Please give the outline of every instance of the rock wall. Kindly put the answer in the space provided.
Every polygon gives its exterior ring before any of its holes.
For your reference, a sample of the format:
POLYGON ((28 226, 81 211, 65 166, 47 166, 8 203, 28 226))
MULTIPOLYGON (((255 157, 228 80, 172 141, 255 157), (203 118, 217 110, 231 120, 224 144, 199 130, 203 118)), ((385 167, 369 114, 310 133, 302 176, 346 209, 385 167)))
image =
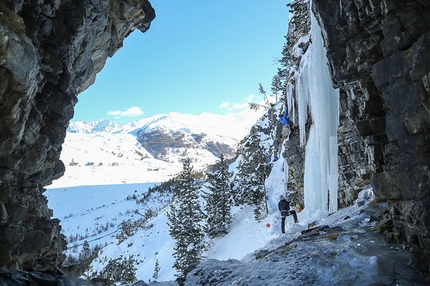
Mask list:
POLYGON ((28 269, 34 267, 33 260, 42 257, 56 263, 62 260, 61 252, 65 247, 65 241, 60 232, 59 220, 51 219, 52 211, 48 209, 43 187, 64 174, 64 166, 59 157, 69 121, 73 116, 74 106, 77 102, 77 94, 93 83, 96 75, 103 67, 107 58, 112 56, 122 45, 123 39, 136 28, 145 33, 156 14, 147 0, 54 0, 50 1, 36 0, 6 0, 0 2, 0 261, 0 268, 28 269))
POLYGON ((373 173, 365 176, 365 180, 371 179, 375 193, 380 199, 389 201, 389 218, 392 226, 386 233, 388 241, 402 243, 414 252, 422 271, 429 272, 430 244, 430 174, 429 170, 430 152, 430 2, 426 0, 411 0, 407 1, 385 0, 374 1, 364 0, 343 1, 333 0, 313 0, 313 8, 322 29, 334 84, 351 94, 344 94, 341 104, 346 108, 348 104, 352 109, 349 117, 354 123, 365 144, 364 148, 371 151, 369 165, 374 165, 373 173))
POLYGON ((338 204, 339 208, 343 208, 353 204, 358 197, 358 193, 370 184, 376 169, 374 157, 374 145, 370 144, 368 139, 362 137, 356 124, 356 119, 362 116, 365 112, 365 97, 359 89, 351 87, 348 91, 340 87, 340 113, 338 133, 338 161, 339 167, 338 172, 339 176, 338 183, 338 204))

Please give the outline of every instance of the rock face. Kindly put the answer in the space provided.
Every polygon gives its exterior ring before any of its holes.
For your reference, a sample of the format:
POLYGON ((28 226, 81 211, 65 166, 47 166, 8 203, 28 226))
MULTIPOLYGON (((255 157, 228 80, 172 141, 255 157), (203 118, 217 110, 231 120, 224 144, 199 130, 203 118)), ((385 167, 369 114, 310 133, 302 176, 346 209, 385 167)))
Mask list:
MULTIPOLYGON (((314 0, 313 8, 322 29, 334 85, 353 94, 348 96, 346 91, 341 99, 342 111, 350 110, 348 117, 342 116, 351 119, 363 140, 364 148, 371 151, 368 157, 372 166, 364 174, 364 180, 371 180, 376 196, 389 202, 389 216, 393 225, 387 233, 387 240, 406 244, 415 252, 423 271, 429 272, 430 242, 430 174, 429 170, 430 154, 430 81, 430 2, 422 0, 397 1, 389 0, 374 1, 360 0, 348 1, 326 0, 314 0)), ((356 178, 357 173, 350 178, 356 178)))
POLYGON ((122 45, 123 39, 136 28, 145 32, 156 15, 149 2, 144 0, 125 0, 117 1, 101 0, 49 1, 35 0, 25 1, 7 0, 0 2, 0 192, 0 268, 30 269, 35 258, 43 257, 55 263, 62 262, 61 252, 65 247, 65 241, 60 233, 59 220, 51 219, 52 213, 48 208, 46 199, 43 195, 44 187, 64 173, 64 166, 59 157, 69 121, 73 116, 74 105, 78 102, 76 95, 93 83, 96 75, 103 67, 107 58, 113 55, 122 45))

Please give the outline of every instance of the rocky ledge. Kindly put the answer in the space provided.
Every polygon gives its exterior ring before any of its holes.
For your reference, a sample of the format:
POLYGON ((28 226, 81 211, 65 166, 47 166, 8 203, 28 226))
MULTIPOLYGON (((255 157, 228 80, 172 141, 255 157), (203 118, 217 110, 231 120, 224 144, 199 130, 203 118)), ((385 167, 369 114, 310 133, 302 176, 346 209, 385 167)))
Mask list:
POLYGON ((8 0, 0 2, 0 189, 0 268, 19 269, 36 268, 32 263, 35 258, 45 258, 58 265, 62 260, 61 252, 65 247, 65 241, 60 232, 59 220, 51 219, 53 213, 48 209, 43 187, 64 174, 64 166, 59 157, 69 121, 73 116, 77 95, 93 83, 97 74, 103 67, 107 58, 112 56, 122 45, 123 40, 134 30, 146 31, 155 17, 155 13, 150 3, 145 0, 67 0, 61 1, 25 0, 8 0))

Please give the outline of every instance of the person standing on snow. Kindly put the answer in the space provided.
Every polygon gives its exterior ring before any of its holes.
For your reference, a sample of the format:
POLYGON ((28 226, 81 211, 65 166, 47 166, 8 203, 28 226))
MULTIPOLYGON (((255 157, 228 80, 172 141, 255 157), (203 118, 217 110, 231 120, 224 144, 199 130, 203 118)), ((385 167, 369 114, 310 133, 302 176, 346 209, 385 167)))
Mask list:
POLYGON ((294 219, 294 222, 297 223, 298 221, 296 212, 294 210, 290 210, 290 200, 285 198, 283 195, 280 195, 279 199, 278 208, 281 213, 281 230, 284 235, 285 233, 285 221, 286 217, 292 214, 294 219))

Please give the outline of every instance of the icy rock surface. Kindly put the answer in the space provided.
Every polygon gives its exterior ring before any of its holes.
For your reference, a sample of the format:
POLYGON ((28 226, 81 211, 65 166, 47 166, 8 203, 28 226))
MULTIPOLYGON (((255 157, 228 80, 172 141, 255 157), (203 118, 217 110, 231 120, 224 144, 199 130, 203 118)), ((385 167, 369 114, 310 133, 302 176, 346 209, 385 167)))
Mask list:
MULTIPOLYGON (((385 242, 383 234, 372 230, 374 226, 373 219, 385 209, 384 203, 364 203, 371 196, 367 193, 362 193, 355 205, 332 214, 322 221, 314 229, 295 237, 288 233, 284 238, 279 238, 272 241, 267 249, 262 249, 240 260, 233 260, 221 261, 212 259, 204 261, 188 274, 184 285, 351 285, 428 285, 410 264, 410 254, 402 249, 396 244, 389 244, 385 242)), ((148 285, 171 285, 169 284, 153 284, 148 285)))

